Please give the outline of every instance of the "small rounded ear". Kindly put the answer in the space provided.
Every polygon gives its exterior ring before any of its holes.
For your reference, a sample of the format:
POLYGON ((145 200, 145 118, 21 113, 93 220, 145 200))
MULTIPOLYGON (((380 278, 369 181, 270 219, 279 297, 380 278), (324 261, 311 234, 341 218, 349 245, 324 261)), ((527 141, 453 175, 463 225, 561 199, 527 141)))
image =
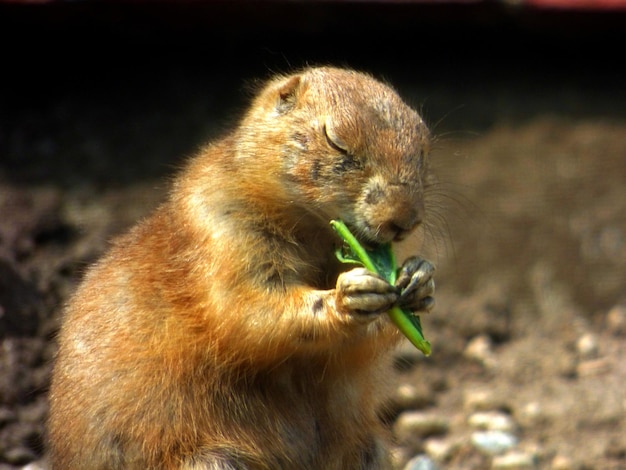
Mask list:
POLYGON ((278 90, 279 98, 276 107, 279 113, 283 114, 291 110, 295 106, 297 91, 299 88, 301 80, 301 76, 293 76, 280 86, 278 90))

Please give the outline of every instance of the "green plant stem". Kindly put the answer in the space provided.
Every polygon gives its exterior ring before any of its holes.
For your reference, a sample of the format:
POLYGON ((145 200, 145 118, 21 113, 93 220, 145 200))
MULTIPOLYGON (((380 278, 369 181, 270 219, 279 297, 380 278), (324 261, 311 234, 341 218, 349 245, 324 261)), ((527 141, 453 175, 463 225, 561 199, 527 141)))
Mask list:
MULTIPOLYGON (((395 258, 390 245, 388 246, 387 255, 389 258, 391 268, 390 273, 381 273, 367 252, 342 221, 333 219, 330 223, 333 228, 346 243, 353 253, 365 268, 385 278, 390 283, 395 283, 396 273, 395 274, 396 267, 395 258)), ((421 332, 416 326, 411 318, 412 312, 403 311, 400 307, 394 306, 387 312, 391 320, 415 347, 427 356, 431 355, 431 346, 429 342, 425 340, 421 332)), ((340 261, 347 261, 340 257, 340 261)))

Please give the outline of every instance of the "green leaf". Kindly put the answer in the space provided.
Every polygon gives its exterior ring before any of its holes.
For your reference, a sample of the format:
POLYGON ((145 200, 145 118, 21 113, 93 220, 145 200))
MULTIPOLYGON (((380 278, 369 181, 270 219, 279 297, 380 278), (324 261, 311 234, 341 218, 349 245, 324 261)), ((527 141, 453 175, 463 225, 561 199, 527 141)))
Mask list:
MULTIPOLYGON (((358 241, 343 222, 339 220, 332 220, 330 223, 332 227, 344 241, 344 245, 335 253, 339 261, 345 263, 358 264, 386 279, 391 284, 395 284, 397 272, 397 266, 391 244, 380 245, 370 250, 366 250, 358 241)), ((391 309, 388 313, 392 321, 417 349, 429 356, 431 352, 431 344, 424 338, 420 318, 409 311, 405 311, 397 306, 391 309)))

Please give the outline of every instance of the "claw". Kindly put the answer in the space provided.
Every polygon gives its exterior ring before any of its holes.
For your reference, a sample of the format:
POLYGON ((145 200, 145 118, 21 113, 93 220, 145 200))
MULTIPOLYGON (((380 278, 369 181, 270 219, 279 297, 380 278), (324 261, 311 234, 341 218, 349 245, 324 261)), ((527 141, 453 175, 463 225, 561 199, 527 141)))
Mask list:
POLYGON ((403 265, 400 271, 396 284, 401 290, 400 294, 401 298, 405 297, 415 289, 418 285, 426 283, 432 276, 436 268, 429 262, 417 257, 410 257, 403 265))
POLYGON ((396 284, 400 291, 399 301, 398 303, 401 307, 409 309, 413 311, 428 312, 434 305, 434 300, 435 284, 432 278, 435 268, 431 263, 418 257, 410 257, 403 265, 400 270, 396 284))

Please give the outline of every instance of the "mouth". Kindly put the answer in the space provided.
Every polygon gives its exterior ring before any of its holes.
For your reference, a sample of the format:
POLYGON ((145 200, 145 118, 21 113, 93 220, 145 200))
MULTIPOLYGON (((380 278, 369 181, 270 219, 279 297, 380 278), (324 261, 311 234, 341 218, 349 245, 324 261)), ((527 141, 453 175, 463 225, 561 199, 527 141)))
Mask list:
POLYGON ((377 249, 381 246, 385 245, 385 243, 383 243, 362 238, 357 238, 357 239, 362 246, 368 251, 372 251, 377 249))
POLYGON ((379 247, 404 240, 413 232, 414 226, 409 229, 399 226, 392 221, 388 221, 380 224, 373 223, 363 218, 344 217, 343 220, 346 226, 363 247, 367 249, 375 249, 379 247))
POLYGON ((378 246, 388 244, 394 242, 399 242, 405 239, 410 234, 411 230, 406 230, 391 223, 375 227, 365 223, 363 227, 358 227, 356 233, 358 234, 359 240, 369 245, 378 246))
POLYGON ((341 247, 336 246, 335 253, 340 262, 350 262, 357 261, 367 267, 368 262, 370 253, 380 253, 381 251, 390 250, 390 246, 364 237, 354 229, 354 225, 348 225, 343 221, 339 219, 335 220, 331 220, 330 224, 343 243, 341 247))

